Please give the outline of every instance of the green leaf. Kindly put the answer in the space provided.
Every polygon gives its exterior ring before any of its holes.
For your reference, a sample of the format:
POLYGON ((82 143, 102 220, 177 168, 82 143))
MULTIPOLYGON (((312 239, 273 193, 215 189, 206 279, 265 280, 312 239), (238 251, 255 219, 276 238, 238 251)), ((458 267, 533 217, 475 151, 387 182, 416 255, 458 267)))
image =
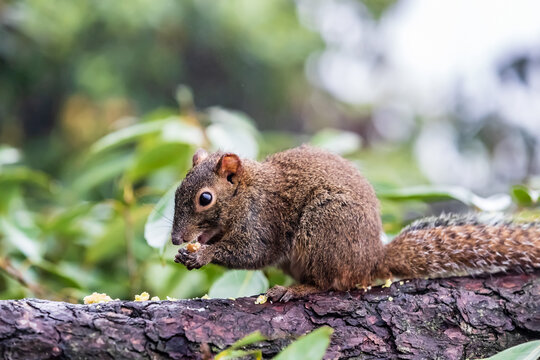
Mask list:
POLYGON ((486 198, 478 196, 467 189, 455 186, 418 186, 406 188, 378 191, 377 195, 382 199, 399 201, 410 200, 419 200, 425 202, 447 200, 457 200, 469 206, 475 207, 483 211, 501 211, 506 209, 511 205, 511 200, 509 196, 505 194, 499 194, 486 198))
POLYGON ((145 224, 144 233, 147 244, 154 248, 163 249, 170 237, 172 229, 172 223, 174 215, 174 207, 175 205, 174 200, 176 188, 178 187, 179 183, 177 183, 166 192, 164 196, 160 199, 151 212, 145 224))
POLYGON ((376 194, 380 197, 391 200, 413 200, 430 201, 451 200, 453 199, 458 200, 466 204, 471 204, 472 193, 466 189, 457 187, 441 186, 431 186, 428 185, 424 186, 419 186, 396 189, 392 189, 380 191, 376 194))
POLYGON ((45 173, 27 168, 22 166, 17 166, 15 167, 2 167, 0 174, 0 186, 4 186, 5 183, 15 183, 19 184, 22 183, 35 186, 49 191, 51 188, 51 181, 49 177, 45 173))
POLYGON ((132 142, 143 136, 151 134, 157 134, 161 132, 165 124, 171 120, 158 120, 156 121, 152 121, 140 123, 126 127, 111 133, 103 137, 95 143, 94 143, 90 149, 90 154, 92 155, 115 148, 122 145, 132 142))
POLYGON ((326 325, 306 335, 303 336, 288 346, 273 359, 276 360, 315 360, 323 358, 330 343, 331 336, 334 330, 326 325))
POLYGON ((17 226, 4 217, 0 217, 0 231, 9 242, 16 248, 20 251, 27 257, 33 261, 39 261, 41 257, 41 249, 37 241, 33 239, 30 235, 25 232, 25 229, 17 226))
POLYGON ((352 153, 359 150, 361 148, 362 140, 356 133, 334 129, 323 129, 313 136, 311 140, 312 145, 326 149, 337 154, 344 155, 352 153))
POLYGON ((17 206, 21 204, 23 196, 21 187, 15 183, 11 183, 9 184, 0 184, 0 215, 4 215, 8 216, 13 213, 14 209, 17 209, 17 206))
POLYGON ((226 350, 217 354, 214 360, 232 360, 241 359, 253 356, 255 357, 255 360, 262 360, 262 351, 260 350, 226 350))
POLYGON ((94 204, 86 202, 82 202, 78 204, 69 208, 63 209, 50 217, 43 225, 43 230, 47 232, 51 232, 55 231, 62 232, 74 225, 81 218, 89 213, 93 208, 94 204))
POLYGON ((133 158, 133 153, 130 152, 126 153, 116 153, 101 157, 98 162, 96 162, 88 166, 78 174, 77 178, 73 182, 73 189, 80 193, 84 193, 103 183, 104 183, 120 175, 132 164, 133 158))
POLYGON ((247 359, 249 355, 249 359, 252 359, 252 356, 254 356, 256 360, 262 360, 262 350, 225 350, 216 355, 215 360, 226 360, 247 359))
POLYGON ((258 133, 251 120, 245 115, 239 112, 235 112, 216 107, 209 110, 209 115, 212 125, 208 126, 206 130, 206 134, 212 145, 215 150, 219 149, 225 151, 230 151, 252 159, 256 158, 259 150, 257 139, 258 133))
POLYGON ((513 347, 503 351, 491 357, 484 359, 487 360, 505 360, 509 359, 516 360, 536 360, 540 358, 540 340, 535 340, 519 345, 513 347))
MULTIPOLYGON (((90 263, 94 263, 118 257, 119 252, 124 256, 126 240, 125 238, 126 232, 126 223, 121 213, 116 218, 107 225, 105 232, 90 245, 84 259, 90 263)), ((148 206, 134 207, 130 211, 133 229, 130 230, 134 233, 135 239, 142 234, 142 229, 144 222, 150 211, 148 206)))
POLYGON ((241 350, 240 351, 236 350, 236 349, 258 342, 266 340, 266 338, 258 331, 249 334, 237 341, 228 348, 215 356, 215 360, 219 360, 236 359, 244 356, 251 355, 255 355, 257 359, 262 357, 260 350, 249 350, 245 351, 241 350))
POLYGON ((282 270, 275 267, 269 267, 264 269, 265 276, 266 276, 269 282, 269 286, 270 288, 275 285, 289 286, 293 284, 295 280, 291 276, 287 274, 282 270))
POLYGON ((533 199, 533 196, 527 187, 521 185, 517 185, 512 187, 511 192, 512 197, 517 204, 521 206, 525 207, 533 205, 536 201, 536 199, 533 199))
MULTIPOLYGON (((203 146, 204 142, 204 134, 200 127, 195 126, 190 124, 179 121, 168 121, 163 127, 161 136, 163 141, 170 142, 175 142, 179 143, 192 145, 198 147, 203 146)), ((178 119, 177 116, 174 120, 178 119)))
POLYGON ((173 262, 173 264, 168 263, 174 258, 174 255, 167 258, 164 266, 160 261, 148 267, 144 274, 146 282, 150 286, 147 291, 158 294, 163 297, 168 296, 179 298, 187 299, 206 294, 210 285, 206 275, 206 270, 188 271, 185 267, 173 262), (160 279, 159 283, 154 279, 160 279))
POLYGON ((84 287, 81 282, 76 279, 73 274, 68 272, 64 270, 60 264, 54 264, 50 262, 42 260, 43 261, 36 261, 33 265, 42 270, 47 272, 63 282, 66 285, 70 287, 74 287, 79 289, 83 289, 84 287))
MULTIPOLYGON (((170 246, 166 253, 164 262, 155 259, 148 264, 144 272, 144 282, 149 285, 148 291, 153 294, 159 295, 163 298, 168 295, 173 297, 187 299, 198 297, 208 293, 210 286, 226 271, 222 267, 212 264, 206 265, 203 269, 188 271, 187 268, 173 261, 176 251, 170 246), (157 282, 155 279, 161 279, 157 282)), ((148 247, 146 250, 148 255, 148 247)))
POLYGON ((208 295, 213 298, 232 298, 251 296, 265 292, 269 286, 268 281, 262 271, 232 270, 222 275, 211 287, 208 295))
POLYGON ((129 179, 134 182, 155 171, 163 167, 168 166, 175 165, 176 168, 180 168, 182 165, 191 154, 189 145, 180 143, 159 143, 146 150, 140 150, 137 155, 131 168, 128 172, 129 179))
POLYGON ((256 331, 247 335, 230 346, 230 349, 236 349, 258 342, 266 340, 266 337, 262 335, 260 331, 256 331))

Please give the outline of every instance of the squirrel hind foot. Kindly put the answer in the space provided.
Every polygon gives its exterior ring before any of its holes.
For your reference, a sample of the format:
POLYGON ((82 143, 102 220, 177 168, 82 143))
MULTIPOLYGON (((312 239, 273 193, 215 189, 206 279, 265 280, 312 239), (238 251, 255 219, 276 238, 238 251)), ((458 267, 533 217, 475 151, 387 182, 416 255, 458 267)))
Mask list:
POLYGON ((321 292, 322 290, 316 287, 311 285, 302 284, 298 284, 287 287, 276 285, 267 291, 266 296, 273 302, 287 302, 295 299, 299 299, 304 297, 310 294, 317 293, 321 292))

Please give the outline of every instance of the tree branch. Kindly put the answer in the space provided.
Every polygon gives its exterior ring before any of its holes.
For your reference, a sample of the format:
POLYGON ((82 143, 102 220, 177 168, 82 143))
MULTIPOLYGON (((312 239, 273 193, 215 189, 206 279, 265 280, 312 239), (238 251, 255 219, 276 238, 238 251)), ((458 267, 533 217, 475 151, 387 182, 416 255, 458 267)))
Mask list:
POLYGON ((486 276, 412 281, 394 284, 389 288, 375 288, 365 293, 361 290, 344 293, 333 292, 312 295, 303 300, 284 303, 256 305, 253 297, 234 300, 191 300, 150 302, 127 302, 119 301, 93 305, 80 305, 32 299, 8 301, 0 301, 0 357, 8 359, 90 358, 139 359, 202 359, 201 345, 208 344, 214 354, 254 330, 259 330, 269 339, 259 346, 266 359, 274 355, 297 337, 323 325, 329 325, 335 330, 326 358, 355 357, 364 359, 425 358, 458 359, 485 357, 517 344, 540 338, 540 270, 532 274, 486 276))

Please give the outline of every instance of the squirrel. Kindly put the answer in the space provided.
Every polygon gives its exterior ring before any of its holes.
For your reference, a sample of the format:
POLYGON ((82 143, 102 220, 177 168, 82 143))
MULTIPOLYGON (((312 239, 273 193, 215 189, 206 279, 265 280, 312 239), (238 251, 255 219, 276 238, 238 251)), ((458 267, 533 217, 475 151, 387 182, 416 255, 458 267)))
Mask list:
POLYGON ((451 215, 417 221, 403 230, 389 243, 384 245, 381 239, 382 229, 378 200, 372 186, 350 162, 335 154, 305 145, 269 156, 263 163, 241 158, 233 153, 217 152, 210 154, 200 148, 194 155, 191 168, 175 192, 175 208, 171 238, 174 245, 197 240, 202 246, 192 253, 181 247, 174 260, 183 264, 190 270, 212 263, 235 269, 259 269, 272 265, 281 268, 299 283, 290 287, 276 286, 268 290, 267 295, 273 301, 286 301, 312 293, 330 290, 346 291, 359 287, 367 288, 377 280, 397 278, 442 277, 455 275, 487 273, 518 269, 528 271, 540 267, 540 223, 519 224, 507 221, 494 222, 484 221, 479 217, 451 215))

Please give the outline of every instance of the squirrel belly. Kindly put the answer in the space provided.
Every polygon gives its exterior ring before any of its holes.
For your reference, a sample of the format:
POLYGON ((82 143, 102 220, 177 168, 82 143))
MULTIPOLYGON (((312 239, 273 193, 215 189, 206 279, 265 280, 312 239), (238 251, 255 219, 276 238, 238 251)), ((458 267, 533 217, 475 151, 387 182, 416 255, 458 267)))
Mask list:
POLYGON ((513 270, 524 271, 529 271, 535 268, 540 268, 540 223, 520 223, 509 221, 484 219, 474 215, 447 215, 445 216, 428 218, 420 220, 407 227, 391 242, 385 246, 385 253, 382 269, 396 277, 405 278, 430 277, 441 277, 490 273, 513 270))

